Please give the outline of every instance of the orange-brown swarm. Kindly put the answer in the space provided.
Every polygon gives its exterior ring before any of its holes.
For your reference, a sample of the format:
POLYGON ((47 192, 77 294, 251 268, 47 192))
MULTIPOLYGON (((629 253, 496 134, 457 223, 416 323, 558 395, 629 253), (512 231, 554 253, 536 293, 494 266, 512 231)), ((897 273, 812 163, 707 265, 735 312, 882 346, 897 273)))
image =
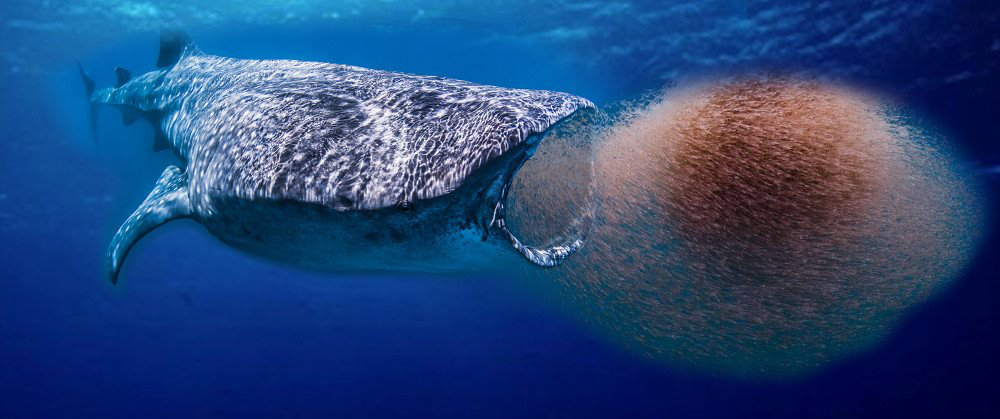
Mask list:
POLYGON ((916 126, 895 106, 842 86, 786 79, 750 78, 717 82, 671 92, 656 102, 624 114, 590 144, 589 152, 561 138, 539 149, 551 158, 529 162, 512 192, 519 199, 510 216, 522 231, 565 224, 566 208, 579 208, 584 184, 594 191, 594 222, 585 247, 559 267, 538 273, 590 321, 640 353, 669 362, 749 374, 775 374, 807 370, 837 356, 861 348, 885 334, 907 308, 920 303, 955 276, 972 253, 978 236, 981 204, 973 184, 927 128, 916 126), (584 168, 585 157, 593 160, 593 177, 584 168))

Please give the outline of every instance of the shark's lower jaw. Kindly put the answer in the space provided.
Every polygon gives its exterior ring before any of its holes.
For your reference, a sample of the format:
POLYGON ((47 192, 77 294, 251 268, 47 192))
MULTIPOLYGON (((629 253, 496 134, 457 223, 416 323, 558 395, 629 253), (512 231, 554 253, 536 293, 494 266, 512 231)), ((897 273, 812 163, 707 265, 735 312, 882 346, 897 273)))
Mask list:
POLYGON ((564 239, 562 243, 544 247, 526 246, 516 235, 509 230, 505 220, 508 194, 516 174, 523 165, 534 153, 546 133, 531 136, 514 150, 510 150, 504 167, 477 195, 478 204, 472 218, 482 232, 482 240, 487 241, 491 235, 500 237, 508 241, 513 248, 531 263, 543 267, 555 267, 581 247, 585 241, 585 235, 581 233, 564 239))

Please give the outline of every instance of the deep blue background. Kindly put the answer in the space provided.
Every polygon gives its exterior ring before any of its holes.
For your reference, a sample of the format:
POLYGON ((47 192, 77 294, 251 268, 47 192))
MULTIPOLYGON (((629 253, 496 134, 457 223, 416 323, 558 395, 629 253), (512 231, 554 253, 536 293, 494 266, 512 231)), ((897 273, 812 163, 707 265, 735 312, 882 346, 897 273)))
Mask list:
POLYGON ((409 275, 352 277, 314 274, 252 258, 225 247, 192 222, 174 222, 145 237, 128 259, 118 288, 106 283, 101 258, 113 231, 144 196, 170 157, 151 154, 149 126, 121 127, 117 114, 102 112, 97 144, 90 139, 75 61, 82 61, 103 86, 111 83, 115 64, 145 72, 155 60, 155 23, 169 18, 185 22, 204 51, 234 57, 310 59, 453 77, 498 85, 569 91, 603 104, 690 79, 746 71, 778 71, 841 80, 892 95, 916 107, 954 140, 990 195, 996 197, 1000 143, 997 138, 1000 10, 990 2, 839 1, 826 3, 705 1, 647 5, 636 2, 531 2, 299 3, 283 7, 252 3, 7 2, 0 14, 0 214, 0 417, 354 416, 749 417, 930 417, 985 416, 1000 411, 1000 307, 997 303, 1000 244, 995 224, 973 265, 952 287, 917 309, 880 345, 801 377, 769 380, 736 378, 652 364, 631 355, 584 326, 552 301, 519 288, 510 278, 441 278, 409 275))

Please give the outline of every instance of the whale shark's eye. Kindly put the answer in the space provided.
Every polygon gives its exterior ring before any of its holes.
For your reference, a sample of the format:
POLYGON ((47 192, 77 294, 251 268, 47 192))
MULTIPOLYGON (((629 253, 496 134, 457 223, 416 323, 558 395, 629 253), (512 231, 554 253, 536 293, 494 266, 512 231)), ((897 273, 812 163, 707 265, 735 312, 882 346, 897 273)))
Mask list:
POLYGON ((402 200, 404 201, 400 201, 397 205, 397 208, 402 212, 406 213, 410 212, 413 208, 413 206, 411 202, 407 200, 402 200))

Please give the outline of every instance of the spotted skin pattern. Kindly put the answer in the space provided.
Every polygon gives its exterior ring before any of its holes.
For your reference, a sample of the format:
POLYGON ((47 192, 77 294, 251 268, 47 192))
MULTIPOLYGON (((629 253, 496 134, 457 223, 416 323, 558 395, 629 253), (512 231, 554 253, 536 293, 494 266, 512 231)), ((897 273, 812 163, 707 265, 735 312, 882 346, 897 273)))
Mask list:
MULTIPOLYGON (((184 165, 185 188, 190 204, 190 214, 197 219, 218 218, 219 201, 288 201, 319 206, 341 212, 405 207, 450 194, 479 169, 579 110, 595 108, 591 101, 565 93, 495 87, 439 77, 414 75, 335 64, 286 60, 244 60, 205 55, 188 43, 173 64, 91 94, 92 103, 113 105, 131 112, 138 111, 159 128, 161 134, 184 165)), ((537 264, 541 260, 538 252, 511 239, 515 249, 537 264)), ((543 266, 552 266, 569 253, 560 248, 543 266)))
MULTIPOLYGON (((269 198, 301 200, 343 210, 384 208, 402 202, 433 198, 454 191, 468 175, 487 162, 581 108, 593 108, 591 101, 565 93, 503 88, 437 77, 412 75, 334 64, 283 60, 239 60, 191 53, 172 67, 126 83, 120 88, 97 93, 98 102, 121 104, 158 115, 169 142, 187 162, 194 197, 204 197, 209 190, 239 198, 269 198)), ((196 212, 211 212, 211 207, 204 198, 195 200, 196 212)))

